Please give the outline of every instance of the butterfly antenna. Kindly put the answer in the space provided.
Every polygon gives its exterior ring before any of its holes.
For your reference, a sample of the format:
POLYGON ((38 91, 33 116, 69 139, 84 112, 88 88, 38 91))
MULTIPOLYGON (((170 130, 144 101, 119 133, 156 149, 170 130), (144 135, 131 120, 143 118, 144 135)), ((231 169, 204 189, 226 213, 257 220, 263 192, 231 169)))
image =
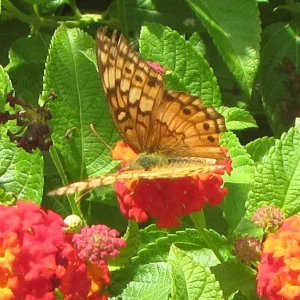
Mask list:
POLYGON ((104 139, 97 133, 93 124, 90 124, 90 128, 92 131, 99 139, 106 147, 112 151, 113 151, 112 147, 108 145, 104 139))
POLYGON ((83 197, 89 193, 96 188, 94 187, 92 188, 91 188, 86 191, 76 199, 76 204, 80 203, 83 197))

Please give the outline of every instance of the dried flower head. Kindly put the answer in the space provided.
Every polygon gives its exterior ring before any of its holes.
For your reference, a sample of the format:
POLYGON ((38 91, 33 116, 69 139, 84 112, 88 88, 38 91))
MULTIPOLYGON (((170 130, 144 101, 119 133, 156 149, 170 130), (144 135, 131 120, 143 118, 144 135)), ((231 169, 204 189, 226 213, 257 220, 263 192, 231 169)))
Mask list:
MULTIPOLYGON (((23 109, 13 114, 7 111, 0 113, 0 123, 4 124, 11 120, 16 120, 16 125, 20 127, 18 131, 14 133, 8 130, 7 134, 11 141, 17 143, 17 146, 22 148, 26 151, 30 153, 35 149, 39 148, 40 150, 47 151, 52 144, 51 137, 51 130, 49 126, 48 122, 52 117, 51 113, 46 106, 47 100, 43 106, 38 106, 36 107, 26 104, 21 100, 15 97, 11 93, 7 95, 7 102, 12 108, 16 108, 16 106, 20 106, 23 109)), ((54 95, 51 95, 51 99, 54 99, 54 95)))

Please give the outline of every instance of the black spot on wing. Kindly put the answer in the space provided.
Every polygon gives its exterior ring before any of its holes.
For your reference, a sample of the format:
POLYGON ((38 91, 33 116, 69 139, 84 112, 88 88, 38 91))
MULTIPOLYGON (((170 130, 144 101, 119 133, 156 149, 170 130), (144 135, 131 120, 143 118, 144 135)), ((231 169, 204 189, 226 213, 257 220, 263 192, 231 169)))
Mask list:
POLYGON ((191 114, 191 110, 187 108, 185 108, 184 107, 183 112, 185 115, 190 115, 191 114))
POLYGON ((215 140, 215 138, 214 137, 210 135, 210 136, 207 137, 207 138, 212 144, 215 140))
POLYGON ((130 68, 126 67, 125 66, 125 71, 126 73, 131 74, 132 72, 130 68))
POLYGON ((205 130, 209 130, 210 126, 208 123, 204 123, 203 126, 204 131, 205 130))
POLYGON ((143 81, 142 77, 138 75, 135 75, 135 77, 136 81, 141 82, 143 81))
POLYGON ((154 77, 149 77, 147 83, 148 86, 151 87, 155 86, 156 84, 157 79, 154 77))

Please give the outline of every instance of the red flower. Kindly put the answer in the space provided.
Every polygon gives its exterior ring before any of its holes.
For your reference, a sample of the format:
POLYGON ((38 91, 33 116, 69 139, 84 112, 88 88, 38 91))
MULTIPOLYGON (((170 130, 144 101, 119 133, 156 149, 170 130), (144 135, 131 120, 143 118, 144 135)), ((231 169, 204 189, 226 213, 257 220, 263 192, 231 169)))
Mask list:
POLYGON ((4 273, 7 280, 6 290, 9 286, 11 297, 10 299, 55 299, 51 280, 56 268, 56 255, 59 247, 62 247, 64 242, 64 234, 62 230, 63 222, 59 216, 51 212, 47 213, 41 210, 39 206, 31 202, 19 201, 16 206, 0 206, 0 232, 1 248, 0 252, 2 257, 0 264, 2 273, 0 279, 4 273), (11 282, 15 283, 12 286, 11 282))
POLYGON ((70 245, 69 247, 65 247, 61 254, 60 258, 62 262, 61 268, 57 272, 57 276, 59 279, 59 286, 58 288, 66 300, 83 300, 87 299, 92 300, 102 300, 107 299, 107 295, 99 295, 103 285, 107 285, 110 284, 110 274, 107 265, 103 264, 101 265, 91 264, 87 263, 81 259, 78 255, 78 250, 70 245), (65 266, 63 265, 64 259, 67 263, 65 266))
POLYGON ((263 252, 258 270, 257 279, 257 291, 259 296, 274 300, 285 300, 300 299, 300 231, 300 216, 294 216, 282 222, 283 224, 276 234, 272 233, 268 234, 266 241, 264 243, 263 252))
POLYGON ((6 206, 0 205, 0 291, 1 299, 20 299, 29 300, 42 299, 46 300, 57 299, 54 291, 57 287, 66 299, 105 299, 108 297, 97 294, 101 289, 103 284, 109 284, 109 274, 107 265, 100 265, 93 268, 93 272, 90 271, 89 265, 78 257, 78 250, 72 246, 72 235, 65 233, 63 229, 64 223, 61 217, 52 211, 45 212, 37 205, 32 202, 26 201, 18 201, 16 206, 6 206))
MULTIPOLYGON (((216 174, 223 174, 225 169, 216 169, 216 171, 189 177, 174 179, 164 179, 160 178, 153 180, 144 179, 139 181, 119 182, 114 185, 117 193, 121 211, 125 217, 141 222, 147 221, 149 216, 157 219, 157 226, 169 228, 180 225, 179 217, 201 210, 208 201, 211 206, 215 206, 221 202, 228 191, 220 187, 223 183, 222 177, 216 174)), ((131 157, 127 153, 133 153, 132 161, 137 155, 127 146, 121 143, 118 143, 112 153, 126 153, 126 160, 131 157)), ((230 165, 225 167, 230 171, 230 165)))

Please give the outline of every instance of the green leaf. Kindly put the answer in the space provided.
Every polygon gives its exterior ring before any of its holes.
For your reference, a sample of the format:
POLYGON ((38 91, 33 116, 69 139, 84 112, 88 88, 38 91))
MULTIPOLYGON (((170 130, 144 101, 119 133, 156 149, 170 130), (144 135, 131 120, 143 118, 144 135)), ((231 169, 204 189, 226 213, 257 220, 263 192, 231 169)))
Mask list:
POLYGON ((247 218, 243 218, 238 225, 235 230, 235 236, 239 236, 237 237, 243 236, 247 236, 256 237, 256 238, 261 240, 264 235, 264 233, 263 229, 257 226, 247 218))
POLYGON ((235 107, 234 108, 228 107, 218 107, 218 112, 222 114, 224 117, 226 121, 226 126, 228 130, 241 130, 249 128, 257 128, 257 126, 256 122, 249 112, 243 109, 235 107))
POLYGON ((204 41, 201 38, 199 34, 195 32, 196 33, 193 33, 189 39, 189 41, 198 51, 200 53, 205 57, 207 51, 206 48, 204 41))
POLYGON ((93 39, 89 35, 78 29, 71 29, 61 26, 55 31, 51 44, 47 60, 44 81, 44 95, 48 94, 52 91, 57 95, 57 99, 50 103, 53 117, 51 124, 52 124, 53 132, 52 136, 54 144, 60 153, 72 180, 76 180, 109 172, 115 167, 116 163, 111 161, 109 150, 92 132, 90 128, 90 124, 94 124, 96 129, 107 143, 115 142, 118 136, 114 127, 106 105, 105 96, 102 90, 98 73, 93 62, 89 59, 83 53, 89 49, 95 48, 93 39), (72 131, 71 137, 67 134, 72 131))
POLYGON ((237 229, 244 217, 246 211, 245 204, 248 199, 248 194, 251 188, 251 182, 245 183, 236 183, 226 182, 225 186, 228 190, 228 194, 226 195, 225 199, 221 205, 221 207, 224 212, 224 216, 228 224, 228 232, 231 236, 237 229))
POLYGON ((44 64, 47 56, 49 43, 51 38, 49 34, 37 33, 35 35, 18 39, 11 47, 9 53, 10 63, 10 67, 15 67, 21 64, 31 64, 29 63, 40 64, 38 63, 44 64))
POLYGON ((16 199, 17 198, 13 197, 12 193, 6 193, 4 190, 0 188, 0 201, 1 205, 14 205, 16 201, 16 199))
POLYGON ((116 258, 110 259, 109 260, 109 267, 110 271, 118 269, 122 266, 129 262, 132 257, 137 254, 137 251, 139 247, 140 241, 139 232, 139 228, 138 224, 134 221, 130 220, 128 224, 127 230, 123 238, 126 240, 126 246, 127 247, 120 249, 120 253, 116 258))
POLYGON ((67 0, 57 0, 45 1, 41 0, 43 1, 42 5, 40 5, 40 11, 45 14, 48 13, 48 14, 52 12, 61 6, 69 3, 73 1, 67 0))
POLYGON ((252 183, 255 169, 254 166, 254 162, 239 141, 235 134, 231 132, 224 132, 221 137, 221 144, 229 150, 229 156, 232 161, 232 166, 233 170, 230 176, 226 175, 224 176, 225 182, 240 183, 252 183))
POLYGON ((250 95, 252 90, 252 86, 258 67, 259 62, 260 38, 260 30, 259 12, 255 1, 241 0, 237 6, 234 0, 224 2, 207 0, 202 1, 192 0, 186 0, 210 35, 228 67, 234 75, 241 88, 250 95))
POLYGON ((217 279, 220 283, 222 289, 224 293, 224 298, 227 299, 231 295, 240 290, 242 294, 244 294, 249 299, 259 299, 256 292, 256 272, 251 268, 239 262, 235 261, 229 261, 224 264, 220 264, 212 268, 213 271, 217 279))
MULTIPOLYGON (((141 231, 142 242, 147 240, 142 249, 138 253, 137 257, 133 258, 131 265, 127 265, 124 269, 114 272, 112 281, 115 282, 113 286, 109 287, 109 295, 122 297, 123 300, 131 297, 135 299, 167 299, 171 293, 173 277, 169 263, 170 247, 175 244, 186 252, 195 251, 193 258, 198 264, 205 265, 215 265, 218 261, 209 249, 205 249, 199 256, 197 251, 208 247, 202 236, 194 229, 189 229, 165 236, 165 230, 156 229, 159 233, 155 236, 155 226, 151 225, 146 229, 141 231), (156 236, 164 236, 159 238, 155 239, 156 236), (146 235, 149 235, 147 239, 146 235)), ((226 239, 210 229, 207 233, 211 240, 225 257, 229 255, 227 249, 223 249, 226 239)))
POLYGON ((116 200, 115 191, 113 196, 109 199, 111 203, 106 204, 96 201, 83 201, 81 206, 85 213, 85 216, 87 220, 88 224, 104 224, 109 227, 114 228, 120 232, 125 232, 128 222, 128 221, 121 213, 120 209, 116 200), (83 205, 84 207, 86 209, 83 209, 83 205))
POLYGON ((295 128, 299 133, 300 131, 300 118, 296 118, 295 121, 295 128))
POLYGON ((1 44, 0 51, 0 63, 3 67, 4 66, 8 63, 8 53, 9 49, 15 40, 19 39, 18 38, 26 36, 29 33, 30 27, 21 22, 16 20, 17 19, 10 19, 12 20, 8 20, 5 22, 1 22, 0 20, 0 46, 1 44))
POLYGON ((171 271, 173 282, 173 287, 172 298, 175 299, 223 299, 222 290, 221 292, 220 286, 214 275, 209 267, 219 264, 219 262, 212 251, 208 249, 203 249, 196 251, 184 251, 174 245, 170 249, 169 259, 168 260, 171 266, 171 271))
POLYGON ((11 78, 14 83, 14 88, 16 95, 28 104, 37 104, 39 95, 41 94, 43 86, 43 77, 46 57, 50 40, 50 35, 39 33, 32 36, 18 39, 12 46, 9 52, 10 62, 8 71, 11 78))
POLYGON ((9 78, 7 74, 4 70, 0 64, 0 111, 3 111, 6 101, 7 96, 12 90, 12 86, 9 78))
MULTIPOLYGON (((12 193, 17 199, 28 200, 32 200, 37 203, 40 204, 42 200, 43 187, 44 183, 43 170, 43 158, 39 150, 34 151, 32 154, 28 153, 20 148, 16 147, 16 144, 10 141, 7 135, 7 130, 10 130, 14 133, 21 128, 14 126, 15 121, 9 121, 8 123, 0 126, 0 188, 4 190, 7 193, 12 193)), ((0 66, 0 87, 4 94, 6 101, 6 95, 11 91, 12 87, 11 83, 7 75, 0 66)), ((6 110, 13 111, 9 106, 6 110)))
POLYGON ((250 154, 252 159, 257 163, 262 161, 263 157, 268 153, 271 147, 275 145, 276 140, 272 137, 263 137, 258 139, 257 139, 249 143, 245 146, 246 151, 250 154))
MULTIPOLYGON (((52 190, 61 185, 61 180, 56 169, 56 168, 50 155, 50 153, 46 153, 43 155, 44 159, 44 177, 45 181, 44 190, 44 195, 45 195, 51 190, 52 190)), ((63 219, 73 213, 72 212, 71 208, 67 199, 63 199, 60 197, 49 197, 45 196, 47 197, 43 197, 43 200, 42 205, 44 209, 49 209, 53 210, 59 214, 63 219)))
POLYGON ((118 296, 118 299, 137 299, 141 300, 160 299, 167 299, 170 294, 171 290, 170 266, 165 262, 158 261, 148 264, 130 265, 119 271, 113 272, 111 281, 115 283, 108 288, 110 296, 118 296))
POLYGON ((249 216, 258 208, 265 205, 274 205, 285 210, 286 217, 299 213, 300 209, 300 195, 299 191, 300 181, 300 133, 292 127, 288 132, 283 134, 280 140, 276 141, 274 146, 270 149, 268 154, 263 158, 262 163, 258 165, 257 172, 253 186, 249 194, 248 206, 247 210, 249 216))
POLYGON ((273 24, 264 30, 262 38, 262 53, 261 76, 261 83, 263 100, 263 104, 271 127, 276 137, 277 137, 294 124, 295 117, 297 116, 297 106, 300 100, 297 88, 293 88, 293 82, 291 78, 291 74, 283 69, 284 64, 284 59, 288 58, 295 69, 299 71, 300 64, 299 60, 300 52, 300 42, 299 37, 300 33, 299 29, 300 23, 295 17, 295 22, 290 24, 280 23, 273 24))
MULTIPOLYGON (((126 0, 125 13, 129 32, 130 31, 137 31, 146 22, 151 22, 163 24, 181 32, 193 32, 202 29, 201 23, 199 22, 190 8, 184 1, 178 0, 166 0, 162 1, 150 0, 126 0)), ((107 12, 110 19, 118 19, 119 17, 117 2, 115 0, 109 8, 107 12)))
POLYGON ((186 87, 186 91, 194 95, 202 96, 201 97, 206 105, 213 105, 217 107, 221 105, 221 98, 220 91, 212 70, 207 62, 191 43, 187 41, 175 31, 165 27, 155 24, 147 24, 147 26, 143 26, 140 39, 140 49, 141 53, 147 60, 151 60, 159 63, 178 78, 180 78, 181 83, 186 87))
POLYGON ((152 241, 157 240, 162 237, 166 237, 169 232, 167 229, 160 228, 158 229, 155 224, 151 224, 145 228, 140 230, 140 237, 141 241, 140 248, 141 249, 145 248, 148 244, 154 242, 152 241))
POLYGON ((225 214, 225 217, 228 223, 228 229, 230 234, 234 231, 245 214, 245 204, 248 198, 248 193, 254 180, 255 169, 254 162, 241 144, 236 136, 231 132, 224 132, 221 137, 221 144, 229 150, 229 155, 232 161, 232 166, 233 170, 230 175, 225 174, 223 177, 224 179, 226 188, 228 188, 228 193, 224 201, 221 206, 225 214))
POLYGON ((27 200, 31 200, 39 204, 40 204, 42 200, 44 180, 43 167, 43 158, 40 151, 36 150, 31 154, 20 148, 17 148, 15 143, 12 143, 7 136, 7 130, 9 129, 15 133, 16 127, 10 125, 14 122, 9 122, 5 125, 0 127, 0 188, 4 190, 8 193, 9 192, 13 193, 17 199, 27 200))
POLYGON ((43 82, 44 64, 23 64, 14 69, 9 70, 9 75, 14 83, 14 90, 17 97, 23 100, 26 104, 37 105, 39 96, 41 94, 43 86, 43 82))

